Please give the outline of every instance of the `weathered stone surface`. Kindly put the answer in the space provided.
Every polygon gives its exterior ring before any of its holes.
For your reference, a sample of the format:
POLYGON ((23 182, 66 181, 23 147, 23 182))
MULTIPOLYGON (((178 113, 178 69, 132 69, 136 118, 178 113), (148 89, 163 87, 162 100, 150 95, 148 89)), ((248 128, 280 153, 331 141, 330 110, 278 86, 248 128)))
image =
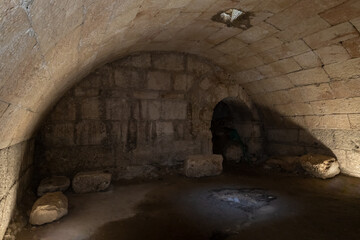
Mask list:
POLYGON ((319 58, 313 51, 309 51, 309 52, 294 56, 294 60, 304 69, 312 68, 321 66, 322 64, 321 60, 319 58))
POLYGON ((36 201, 33 206, 30 214, 30 218, 29 222, 33 225, 40 225, 58 220, 64 216, 68 213, 68 202, 67 198, 63 193, 59 192, 52 193, 47 193, 36 201))
POLYGON ((50 192, 55 192, 59 191, 63 192, 67 190, 69 188, 70 184, 70 179, 65 176, 56 176, 52 177, 41 180, 39 187, 38 185, 37 194, 39 196, 45 195, 43 194, 50 192))
POLYGON ((221 174, 222 170, 222 166, 223 158, 221 155, 217 155, 213 154, 211 155, 194 155, 190 156, 185 160, 184 165, 184 172, 187 177, 196 177, 213 176, 221 174))
POLYGON ((317 49, 328 45, 334 44, 359 36, 358 32, 356 30, 350 23, 346 22, 345 22, 319 32, 304 38, 305 42, 313 49, 317 49))
POLYGON ((75 193, 82 193, 95 192, 102 191, 106 190, 109 186, 111 182, 111 175, 112 174, 99 171, 94 171, 90 172, 81 172, 75 175, 72 181, 72 187, 75 193))
POLYGON ((266 166, 270 167, 271 168, 279 168, 285 172, 294 173, 301 171, 300 157, 298 156, 279 156, 275 157, 272 157, 266 161, 266 166))
POLYGON ((148 80, 148 88, 154 90, 170 90, 171 84, 171 77, 169 73, 157 71, 158 72, 149 72, 147 76, 148 80))
POLYGON ((321 178, 324 179, 331 178, 339 174, 340 172, 339 164, 337 160, 333 157, 329 156, 314 154, 309 154, 301 157, 300 162, 301 162, 301 166, 310 174, 315 177, 321 178))
POLYGON ((315 51, 321 59, 323 63, 327 65, 328 64, 345 61, 346 60, 350 58, 350 57, 347 51, 340 45, 332 45, 330 46, 326 46, 315 51))

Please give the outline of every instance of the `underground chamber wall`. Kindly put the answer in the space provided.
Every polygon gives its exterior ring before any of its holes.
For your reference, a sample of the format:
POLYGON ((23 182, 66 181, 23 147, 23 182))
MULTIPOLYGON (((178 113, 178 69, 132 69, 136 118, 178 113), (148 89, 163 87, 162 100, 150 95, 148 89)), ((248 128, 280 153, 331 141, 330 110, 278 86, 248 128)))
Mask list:
MULTIPOLYGON (((80 171, 97 170, 107 170, 113 173, 115 178, 129 178, 140 175, 147 174, 163 166, 174 166, 181 165, 187 156, 197 154, 207 154, 212 153, 211 133, 210 128, 213 108, 220 100, 230 96, 245 101, 249 101, 243 91, 231 83, 229 74, 219 67, 206 59, 190 54, 171 52, 144 52, 135 54, 105 65, 92 73, 67 92, 46 118, 37 136, 35 162, 38 177, 42 178, 51 175, 63 175, 72 176, 80 171)), ((249 142, 255 139, 250 137, 249 142)))

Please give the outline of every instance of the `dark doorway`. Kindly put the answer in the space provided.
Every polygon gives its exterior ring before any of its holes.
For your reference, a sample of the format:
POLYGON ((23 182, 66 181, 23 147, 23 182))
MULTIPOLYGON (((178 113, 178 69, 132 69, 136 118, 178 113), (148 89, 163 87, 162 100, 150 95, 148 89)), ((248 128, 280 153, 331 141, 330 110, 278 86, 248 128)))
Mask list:
POLYGON ((224 163, 255 162, 262 153, 261 123, 253 116, 253 114, 247 105, 243 102, 235 98, 225 98, 215 106, 211 123, 213 150, 213 154, 222 154, 224 158, 224 163))

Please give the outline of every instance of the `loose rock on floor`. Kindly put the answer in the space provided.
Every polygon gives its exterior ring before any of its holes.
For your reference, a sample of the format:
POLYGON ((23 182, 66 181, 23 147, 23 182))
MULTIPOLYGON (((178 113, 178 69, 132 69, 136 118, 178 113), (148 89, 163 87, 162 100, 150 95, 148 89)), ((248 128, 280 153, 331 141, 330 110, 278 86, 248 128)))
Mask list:
POLYGON ((66 196, 61 192, 57 192, 53 193, 47 193, 36 201, 33 206, 31 211, 30 218, 29 222, 33 225, 40 225, 52 222, 57 220, 64 216, 68 213, 68 201, 66 196))
POLYGON ((339 174, 340 172, 339 164, 337 160, 333 157, 323 155, 315 154, 309 154, 301 157, 301 166, 309 173, 313 176, 316 177, 324 179, 331 178, 339 174))
POLYGON ((94 171, 90 172, 81 172, 75 175, 72 182, 72 187, 75 193, 80 193, 96 192, 105 190, 109 187, 111 180, 111 175, 112 174, 99 171, 94 171))
POLYGON ((40 196, 44 195, 45 193, 52 192, 60 191, 62 192, 66 191, 69 187, 70 185, 70 181, 67 177, 63 176, 53 176, 55 177, 46 178, 41 181, 39 186, 37 190, 37 195, 40 196))

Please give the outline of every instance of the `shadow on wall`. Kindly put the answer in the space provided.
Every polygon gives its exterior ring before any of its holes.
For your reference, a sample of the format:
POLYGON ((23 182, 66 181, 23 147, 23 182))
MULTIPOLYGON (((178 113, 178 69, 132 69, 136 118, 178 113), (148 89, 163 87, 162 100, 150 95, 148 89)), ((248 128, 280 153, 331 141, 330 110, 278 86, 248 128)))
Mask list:
POLYGON ((312 133, 302 127, 291 120, 291 117, 284 117, 275 111, 267 107, 261 106, 257 106, 260 117, 263 123, 266 142, 264 150, 269 156, 284 155, 303 155, 309 153, 323 154, 331 156, 335 156, 331 149, 324 143, 328 141, 332 139, 325 135, 325 130, 320 129, 317 131, 324 132, 321 141, 314 137, 312 133))
POLYGON ((260 163, 267 160, 268 156, 291 155, 297 156, 312 153, 322 154, 334 156, 334 153, 323 143, 317 139, 307 130, 298 125, 289 119, 282 116, 274 110, 261 106, 256 106, 257 112, 251 111, 247 105, 235 98, 225 98, 215 106, 211 123, 211 127, 213 147, 213 154, 223 154, 225 163, 260 163))

